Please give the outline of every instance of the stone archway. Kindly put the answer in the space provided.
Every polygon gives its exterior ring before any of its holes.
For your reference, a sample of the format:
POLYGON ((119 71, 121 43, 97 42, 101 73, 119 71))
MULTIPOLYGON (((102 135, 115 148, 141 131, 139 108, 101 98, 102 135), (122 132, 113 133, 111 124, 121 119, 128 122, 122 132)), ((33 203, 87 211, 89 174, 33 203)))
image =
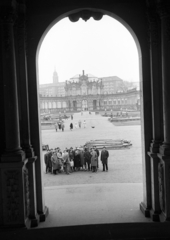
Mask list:
MULTIPOLYGON (((79 10, 75 10, 65 14, 56 19, 55 21, 50 24, 44 33, 39 43, 38 50, 40 47, 42 42, 45 35, 53 25, 66 16, 69 16, 69 19, 74 22, 81 18, 86 21, 92 16, 94 19, 99 20, 102 18, 103 14, 106 14, 116 19, 124 25, 129 31, 133 37, 135 41, 138 51, 139 56, 140 74, 139 72, 140 77, 141 85, 143 84, 142 77, 143 73, 142 68, 142 58, 141 49, 138 38, 130 26, 123 19, 116 15, 108 11, 96 9, 95 10, 91 9, 83 9, 79 10)), ((144 173, 145 183, 150 185, 150 181, 151 181, 150 177, 147 173, 149 166, 148 161, 145 159, 148 159, 148 156, 146 152, 143 152, 143 169, 144 173)), ((146 206, 149 206, 151 201, 151 194, 149 193, 148 197, 147 194, 147 189, 144 189, 144 202, 145 202, 142 206, 144 213, 145 211, 147 212, 148 207, 146 206)), ((142 124, 143 128, 143 149, 147 146, 149 146, 150 142, 151 131, 149 131, 149 134, 145 135, 146 128, 145 130, 144 125, 143 126, 142 124)), ((95 100, 96 102, 92 101, 92 108, 93 110, 97 109, 97 100, 95 100)), ((77 108, 77 104, 75 99, 72 103, 73 103, 73 108, 76 112, 77 108)), ((145 122, 145 117, 148 120, 149 115, 146 115, 143 111, 142 116, 145 122)), ((141 103, 143 100, 143 96, 141 96, 141 103)), ((151 118, 149 122, 150 124, 151 127, 151 118)), ((142 111, 144 110, 142 107, 142 111)))
MULTIPOLYGON (((10 124, 8 116, 7 119, 6 132, 10 131, 9 127, 14 126, 14 133, 16 137, 14 144, 14 150, 20 152, 20 146, 19 137, 23 140, 24 139, 26 143, 23 147, 24 151, 26 152, 29 165, 24 172, 24 179, 22 183, 20 195, 22 206, 22 210, 19 209, 21 218, 17 224, 24 225, 26 220, 30 218, 33 225, 38 225, 39 220, 44 222, 48 211, 44 203, 41 164, 41 146, 39 118, 37 82, 38 72, 37 62, 39 49, 44 36, 54 23, 67 16, 71 16, 71 20, 75 20, 82 16, 85 21, 91 16, 99 20, 102 14, 106 14, 119 20, 128 28, 136 40, 139 50, 141 70, 140 74, 142 80, 142 74, 144 80, 142 83, 143 94, 141 102, 143 109, 143 117, 144 121, 143 128, 143 141, 144 145, 143 149, 144 197, 142 207, 145 213, 148 213, 151 207, 151 197, 150 170, 149 157, 146 150, 149 148, 152 137, 152 127, 151 104, 150 94, 147 93, 150 89, 149 73, 149 54, 147 50, 149 44, 143 40, 141 34, 145 34, 145 30, 142 29, 142 22, 140 26, 141 18, 138 22, 139 26, 135 27, 129 18, 129 21, 125 13, 117 11, 117 15, 113 13, 116 8, 111 10, 106 7, 107 10, 97 9, 88 8, 82 11, 82 7, 73 11, 74 7, 66 9, 64 6, 63 9, 56 13, 56 12, 45 17, 41 14, 37 16, 36 11, 29 15, 27 23, 27 49, 24 40, 25 42, 24 28, 19 28, 20 34, 21 38, 19 40, 21 45, 22 53, 17 55, 17 56, 20 61, 20 69, 25 78, 18 87, 20 92, 23 106, 19 107, 23 118, 20 124, 24 131, 23 135, 19 136, 19 120, 17 105, 17 87, 14 68, 15 61, 11 62, 15 54, 15 47, 12 38, 15 38, 11 28, 13 31, 13 25, 9 22, 5 23, 8 28, 9 34, 10 53, 12 57, 6 60, 10 67, 11 71, 10 79, 15 88, 10 88, 10 99, 15 100, 15 102, 11 102, 16 108, 13 112, 13 117, 15 126, 10 124), (140 47, 136 36, 138 36, 144 57, 142 61, 140 47), (30 183, 33 187, 28 190, 28 175, 30 183), (138 34, 134 34, 133 27, 138 34), (25 214, 25 207, 29 209, 25 214), (27 190, 31 191, 30 197, 27 190), (127 18, 129 24, 125 23, 127 18), (27 80, 27 71, 28 73, 28 83, 27 80), (22 188, 25 191, 23 195, 22 188), (128 27, 132 24, 132 28, 128 27), (125 20, 123 21, 123 15, 125 20), (34 153, 32 147, 33 145, 34 153), (23 197, 24 195, 28 197, 23 197)), ((5 173, 7 167, 15 165, 13 159, 8 159, 8 166, 4 164, 3 175, 4 183, 6 180, 5 173)), ((16 173, 21 175, 17 179, 17 184, 22 177, 22 170, 21 165, 17 164, 16 167, 21 170, 16 173)), ((9 55, 9 48, 7 48, 5 44, 5 37, 3 43, 4 45, 3 54, 7 52, 9 55)), ((11 145, 10 138, 7 138, 7 144, 11 145)), ((16 168, 12 174, 11 169, 9 173, 13 176, 16 172, 16 168)), ((7 117, 9 113, 8 109, 4 109, 7 117)), ((5 156, 3 156, 3 161, 6 161, 5 156)), ((22 15, 20 20, 23 20, 23 12, 22 15)), ((3 189, 4 197, 6 193, 3 189)), ((16 223, 11 222, 14 226, 16 223)), ((10 223, 4 222, 8 225, 10 223)), ((4 68, 7 70, 8 73, 8 68, 4 68)), ((24 153, 22 157, 24 158, 24 153)))

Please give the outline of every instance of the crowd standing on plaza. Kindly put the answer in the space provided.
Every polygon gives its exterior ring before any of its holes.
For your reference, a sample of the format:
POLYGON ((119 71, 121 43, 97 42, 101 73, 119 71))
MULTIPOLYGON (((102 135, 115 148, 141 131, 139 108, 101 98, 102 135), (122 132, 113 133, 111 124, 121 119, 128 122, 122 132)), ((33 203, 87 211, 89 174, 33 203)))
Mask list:
POLYGON ((99 154, 103 167, 103 171, 108 171, 108 163, 109 153, 105 146, 103 148, 101 152, 101 155, 100 153, 96 146, 91 147, 93 148, 82 147, 73 149, 73 148, 68 149, 66 148, 63 152, 58 146, 57 148, 48 150, 46 154, 44 156, 44 160, 46 167, 46 173, 51 172, 49 173, 58 174, 64 172, 68 174, 78 171, 84 170, 85 171, 91 171, 97 173, 97 172, 99 168, 99 154))

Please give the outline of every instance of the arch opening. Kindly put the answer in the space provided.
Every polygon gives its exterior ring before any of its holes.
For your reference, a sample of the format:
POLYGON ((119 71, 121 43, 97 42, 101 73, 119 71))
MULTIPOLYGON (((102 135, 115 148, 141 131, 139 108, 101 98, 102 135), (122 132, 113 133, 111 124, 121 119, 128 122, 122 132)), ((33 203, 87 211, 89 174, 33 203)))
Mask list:
MULTIPOLYGON (((130 97, 130 93, 128 93, 128 95, 122 97, 120 92, 119 95, 115 96, 111 99, 110 95, 105 99, 103 101, 103 110, 106 114, 107 111, 109 111, 110 115, 113 114, 113 109, 119 105, 121 106, 120 110, 121 112, 126 111, 126 109, 130 106, 133 101, 134 100, 130 97), (110 105, 115 105, 110 108, 109 109, 110 105)), ((128 24, 126 23, 121 19, 117 16, 113 14, 102 10, 102 13, 106 14, 111 17, 114 18, 123 24, 129 31, 133 37, 134 41, 135 41, 138 52, 139 66, 139 76, 140 86, 141 88, 142 78, 142 72, 141 51, 139 43, 139 42, 135 34, 128 24)), ((40 50, 41 46, 42 43, 45 36, 51 28, 55 24, 63 18, 65 16, 61 16, 61 17, 55 20, 44 33, 44 34, 41 39, 39 45, 37 49, 37 62, 36 60, 37 66, 37 72, 39 72, 38 67, 38 54, 40 50)), ((79 103, 77 100, 73 99, 73 101, 69 100, 68 104, 68 109, 74 108, 73 109, 73 111, 77 111, 77 110, 79 103)), ((93 99, 91 108, 96 111, 99 105, 100 105, 100 101, 97 99, 93 99)), ((60 108, 60 115, 61 113, 62 106, 62 102, 60 99, 60 101, 56 103, 56 107, 60 108)), ((99 91, 95 92, 95 88, 92 88, 91 93, 92 95, 98 93, 96 94, 100 94, 100 92, 99 91)), ((86 109, 90 109, 88 107, 88 101, 83 99, 82 103, 86 105, 86 109)), ((141 103, 142 100, 141 95, 141 91, 139 96, 138 97, 137 103, 139 108, 139 98, 141 103)), ((77 94, 76 89, 76 87, 72 93, 73 95, 79 95, 79 91, 78 94, 77 94)), ((84 88, 83 90, 84 94, 86 94, 86 90, 84 88)), ((111 92, 107 92, 106 95, 112 94, 111 92)), ((37 80, 39 75, 40 74, 37 74, 37 80)), ((66 13, 67 16, 71 13, 67 14, 66 13)), ((84 71, 82 75, 83 77, 84 73, 84 71)), ((80 112, 82 109, 81 107, 81 110, 79 109, 80 112)), ((63 106, 67 106, 67 102, 66 105, 63 106)))

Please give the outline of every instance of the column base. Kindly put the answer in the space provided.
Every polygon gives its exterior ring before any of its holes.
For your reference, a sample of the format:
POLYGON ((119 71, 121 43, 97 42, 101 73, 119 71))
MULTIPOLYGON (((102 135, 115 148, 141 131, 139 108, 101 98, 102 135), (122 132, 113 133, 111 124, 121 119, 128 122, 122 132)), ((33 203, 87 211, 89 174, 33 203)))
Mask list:
POLYGON ((159 217, 160 218, 160 222, 170 222, 170 218, 166 217, 167 216, 163 213, 165 212, 162 212, 159 217))
POLYGON ((145 217, 150 218, 150 209, 146 207, 144 203, 142 201, 140 205, 140 210, 141 210, 145 217))
POLYGON ((33 228, 38 226, 39 222, 39 216, 37 213, 37 216, 35 218, 31 219, 32 218, 27 218, 25 221, 25 225, 28 229, 33 228))
POLYGON ((45 206, 44 211, 43 213, 37 213, 39 214, 39 218, 40 222, 44 222, 46 219, 49 213, 49 209, 45 206))
POLYGON ((152 210, 150 210, 150 216, 152 220, 152 221, 156 222, 160 222, 160 213, 162 212, 157 213, 159 212, 155 212, 152 208, 152 210))

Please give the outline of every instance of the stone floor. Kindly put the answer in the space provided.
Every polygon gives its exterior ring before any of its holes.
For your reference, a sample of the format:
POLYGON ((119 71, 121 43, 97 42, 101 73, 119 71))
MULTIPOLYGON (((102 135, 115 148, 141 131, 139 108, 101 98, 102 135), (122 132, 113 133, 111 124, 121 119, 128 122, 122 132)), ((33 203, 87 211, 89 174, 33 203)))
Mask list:
POLYGON ((139 209, 139 205, 142 199, 142 183, 122 183, 124 184, 116 183, 109 183, 107 184, 85 184, 50 187, 45 187, 45 196, 46 204, 49 208, 49 215, 46 221, 40 224, 38 228, 50 227, 73 226, 80 225, 97 224, 120 223, 147 222, 151 222, 150 218, 145 218, 139 209))

